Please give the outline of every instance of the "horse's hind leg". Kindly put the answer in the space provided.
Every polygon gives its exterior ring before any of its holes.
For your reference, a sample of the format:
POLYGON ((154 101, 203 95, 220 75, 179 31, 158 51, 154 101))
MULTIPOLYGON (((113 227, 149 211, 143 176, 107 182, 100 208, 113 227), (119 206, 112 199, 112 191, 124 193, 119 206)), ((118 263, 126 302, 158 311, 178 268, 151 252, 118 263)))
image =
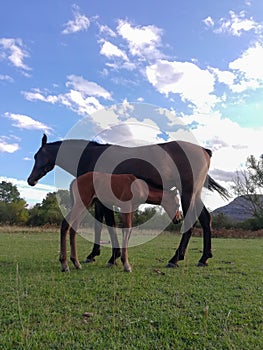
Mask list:
POLYGON ((119 244, 116 230, 115 223, 114 226, 107 226, 110 236, 112 245, 112 255, 107 263, 107 267, 112 267, 110 266, 116 265, 116 261, 121 255, 121 251, 119 247, 119 244))
POLYGON ((202 203, 203 206, 202 210, 199 216, 199 220, 203 230, 203 252, 202 256, 197 265, 198 266, 207 266, 207 262, 208 258, 212 258, 211 237, 211 216, 206 208, 202 203))
POLYGON ((111 241, 112 247, 112 255, 107 264, 108 267, 112 266, 116 264, 116 259, 120 257, 121 255, 121 253, 118 240, 116 231, 116 227, 113 210, 110 209, 104 206, 105 220, 107 226, 111 241))
POLYGON ((85 261, 85 263, 90 263, 95 261, 95 257, 100 255, 101 251, 100 250, 100 241, 101 237, 102 225, 104 215, 104 211, 103 204, 97 201, 95 201, 95 216, 94 229, 95 235, 93 247, 92 251, 87 257, 85 261))

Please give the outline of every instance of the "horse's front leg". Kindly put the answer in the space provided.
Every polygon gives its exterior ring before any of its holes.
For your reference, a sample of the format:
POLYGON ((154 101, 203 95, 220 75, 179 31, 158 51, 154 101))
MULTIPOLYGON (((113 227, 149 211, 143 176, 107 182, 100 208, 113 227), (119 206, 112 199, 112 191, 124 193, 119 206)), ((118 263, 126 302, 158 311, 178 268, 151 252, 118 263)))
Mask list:
POLYGON ((66 218, 64 218, 61 224, 60 237, 60 255, 59 260, 61 264, 61 268, 62 272, 68 272, 69 270, 69 268, 67 262, 66 242, 67 235, 69 230, 69 226, 68 222, 66 218))
POLYGON ((191 237, 192 231, 192 229, 190 229, 188 230, 182 234, 182 237, 179 246, 176 251, 174 256, 170 259, 166 267, 173 268, 175 268, 179 266, 177 261, 184 260, 185 255, 188 244, 191 237))
POLYGON ((76 242, 76 232, 74 228, 72 226, 70 229, 70 248, 71 250, 70 259, 76 268, 76 269, 80 269, 82 268, 80 263, 78 259, 77 253, 76 242))
POLYGON ((182 227, 183 233, 180 241, 179 246, 176 251, 174 256, 170 259, 167 265, 167 267, 172 268, 178 267, 178 261, 183 260, 184 260, 185 255, 188 244, 192 234, 193 225, 195 224, 196 220, 196 216, 195 207, 191 201, 189 200, 190 196, 188 197, 187 195, 187 199, 183 198, 182 199, 182 205, 184 217, 183 225, 182 227))

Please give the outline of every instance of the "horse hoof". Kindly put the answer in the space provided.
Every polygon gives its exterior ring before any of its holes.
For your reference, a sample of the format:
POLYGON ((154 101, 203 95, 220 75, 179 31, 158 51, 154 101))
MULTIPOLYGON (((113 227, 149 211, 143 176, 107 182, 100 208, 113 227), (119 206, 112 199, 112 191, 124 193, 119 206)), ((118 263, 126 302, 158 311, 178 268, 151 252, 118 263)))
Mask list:
POLYGON ((173 263, 169 262, 166 266, 166 268, 177 268, 180 266, 176 263, 173 263))
POLYGON ((110 263, 108 262, 106 266, 108 268, 109 268, 113 267, 117 265, 116 263, 110 263))
POLYGON ((208 265, 209 264, 205 262, 205 263, 199 261, 196 266, 199 267, 207 267, 208 265))
POLYGON ((81 264, 75 266, 77 270, 81 270, 82 268, 81 264))
POLYGON ((93 258, 88 258, 83 262, 88 264, 89 263, 95 262, 95 259, 93 258))

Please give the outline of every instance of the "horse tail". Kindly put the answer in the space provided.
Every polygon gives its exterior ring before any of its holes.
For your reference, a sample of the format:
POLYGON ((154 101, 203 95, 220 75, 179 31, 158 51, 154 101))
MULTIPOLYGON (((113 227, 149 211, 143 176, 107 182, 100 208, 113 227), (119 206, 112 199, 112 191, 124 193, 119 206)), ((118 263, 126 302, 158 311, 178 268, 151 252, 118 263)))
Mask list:
POLYGON ((214 190, 218 192, 221 196, 221 197, 225 199, 229 199, 231 196, 229 192, 222 186, 214 180, 211 176, 207 175, 206 183, 205 187, 207 187, 210 191, 214 191, 214 190))
POLYGON ((210 157, 211 159, 212 155, 212 151, 210 149, 204 148, 203 148, 205 151, 210 157))

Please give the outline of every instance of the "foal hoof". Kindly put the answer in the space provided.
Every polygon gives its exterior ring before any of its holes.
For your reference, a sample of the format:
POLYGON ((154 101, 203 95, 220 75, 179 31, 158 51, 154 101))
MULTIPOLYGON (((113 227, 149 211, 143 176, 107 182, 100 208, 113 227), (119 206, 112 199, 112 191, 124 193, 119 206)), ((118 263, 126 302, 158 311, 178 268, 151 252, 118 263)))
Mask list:
POLYGON ((127 268, 124 268, 124 272, 126 272, 131 273, 132 271, 131 267, 127 268))
POLYGON ((173 263, 169 262, 166 266, 166 268, 177 268, 180 266, 176 263, 173 263))
POLYGON ((62 267, 61 272, 70 272, 70 271, 69 267, 62 267))
POLYGON ((199 267, 207 267, 208 265, 208 263, 206 262, 204 263, 199 261, 196 266, 199 267))

